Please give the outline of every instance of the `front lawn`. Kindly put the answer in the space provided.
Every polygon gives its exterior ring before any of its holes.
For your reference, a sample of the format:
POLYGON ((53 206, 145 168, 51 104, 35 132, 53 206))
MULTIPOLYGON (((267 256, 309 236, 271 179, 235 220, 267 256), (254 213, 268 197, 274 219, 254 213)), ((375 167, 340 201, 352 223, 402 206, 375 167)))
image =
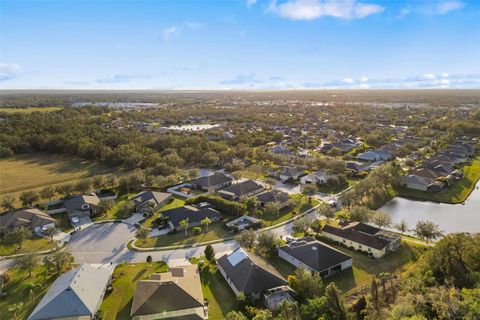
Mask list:
POLYGON ((461 203, 465 201, 473 190, 480 177, 480 156, 463 168, 464 176, 461 180, 457 181, 450 186, 448 186, 443 190, 439 192, 429 192, 410 189, 401 187, 396 189, 398 196, 438 202, 449 203, 461 203))
MULTIPOLYGON (((204 258, 205 264, 200 273, 204 298, 208 301, 209 320, 224 320, 226 315, 229 311, 238 309, 236 297, 233 292, 217 269, 216 265, 209 264, 204 258)), ((191 263, 197 263, 197 259, 192 259, 191 263)))
POLYGON ((103 320, 125 320, 130 319, 130 314, 136 283, 139 280, 148 278, 151 274, 164 272, 168 271, 168 266, 163 262, 153 262, 150 266, 147 263, 121 264, 115 269, 112 276, 113 290, 105 295, 103 302, 100 308, 100 312, 103 320))
POLYGON ((0 256, 4 256, 28 252, 36 252, 53 249, 57 246, 55 241, 51 241, 46 238, 35 236, 27 240, 22 243, 22 248, 17 250, 18 245, 0 245, 0 256))
POLYGON ((290 219, 296 216, 292 213, 295 212, 297 215, 317 205, 318 205, 319 201, 313 198, 310 204, 308 200, 308 196, 296 194, 291 196, 293 198, 300 198, 301 200, 299 205, 294 208, 287 207, 281 210, 278 215, 271 215, 263 214, 260 218, 265 221, 265 226, 270 226, 275 225, 290 219))
POLYGON ((28 273, 28 272, 18 268, 9 269, 10 280, 3 286, 3 292, 6 293, 5 297, 0 298, 0 320, 11 320, 15 318, 12 313, 8 311, 8 308, 14 304, 24 303, 20 310, 16 313, 17 319, 27 319, 33 310, 47 291, 50 286, 56 278, 56 276, 48 275, 46 273, 46 268, 43 266, 37 266, 34 270, 30 279, 28 273), (37 285, 35 289, 30 294, 30 287, 31 283, 37 285))
POLYGON ((220 222, 216 222, 209 225, 207 234, 205 231, 205 226, 202 227, 202 232, 196 236, 190 228, 187 237, 185 237, 185 231, 179 231, 173 234, 169 234, 156 237, 147 238, 144 243, 142 240, 137 240, 136 243, 137 246, 143 248, 186 245, 209 241, 214 240, 221 239, 233 236, 233 234, 224 228, 220 222))
MULTIPOLYGON (((158 212, 160 212, 176 208, 181 207, 185 205, 185 199, 175 196, 174 196, 172 201, 166 204, 159 209, 158 212)), ((152 216, 148 218, 143 222, 144 226, 149 227, 151 227, 152 224, 155 219, 155 215, 152 215, 152 216)))

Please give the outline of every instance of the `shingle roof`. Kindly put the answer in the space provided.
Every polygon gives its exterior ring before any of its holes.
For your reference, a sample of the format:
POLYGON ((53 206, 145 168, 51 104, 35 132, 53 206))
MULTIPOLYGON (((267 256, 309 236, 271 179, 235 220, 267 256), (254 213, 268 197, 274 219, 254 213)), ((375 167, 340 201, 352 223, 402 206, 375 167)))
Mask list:
POLYGON ((144 191, 138 194, 129 201, 133 202, 135 205, 139 205, 151 200, 154 199, 156 202, 158 204, 163 202, 173 196, 169 193, 167 193, 152 191, 144 191))
POLYGON ((215 173, 211 175, 198 178, 192 181, 191 180, 191 184, 197 185, 203 188, 207 188, 219 185, 225 183, 234 181, 233 180, 233 179, 223 173, 219 172, 215 172, 215 173))
POLYGON ((23 226, 27 226, 33 228, 53 223, 56 223, 56 220, 41 210, 37 208, 20 208, 3 213, 0 217, 0 226, 6 228, 11 228, 23 226))
POLYGON ((283 203, 289 200, 289 197, 287 193, 276 190, 272 190, 270 191, 264 192, 256 196, 259 202, 263 204, 267 203, 268 202, 278 202, 283 203))
POLYGON ((285 280, 280 278, 259 266, 253 263, 246 253, 240 248, 239 248, 230 254, 222 256, 218 261, 218 263, 225 272, 230 280, 238 290, 247 295, 252 293, 261 292, 273 288, 288 284, 285 280))
POLYGON ((207 217, 211 219, 214 218, 220 218, 222 217, 221 213, 213 208, 209 205, 196 205, 198 206, 190 205, 184 206, 168 210, 161 212, 164 217, 168 217, 170 222, 176 227, 178 227, 181 221, 188 218, 190 223, 194 223, 199 222, 203 220, 207 217))
POLYGON ((310 237, 306 237, 298 241, 290 243, 278 249, 281 250, 300 261, 315 271, 319 272, 335 266, 343 262, 351 259, 351 257, 325 244, 310 237))
POLYGON ((66 208, 66 212, 68 213, 73 212, 77 210, 82 210, 82 205, 85 204, 94 205, 94 206, 99 204, 100 200, 97 195, 93 194, 88 194, 86 195, 81 195, 69 197, 64 200, 64 207, 66 208))
POLYGON ((61 318, 87 316, 95 314, 103 296, 104 291, 110 279, 111 271, 105 268, 95 268, 87 264, 82 264, 81 266, 66 273, 57 278, 40 302, 29 317, 28 320, 42 320, 56 318, 61 318))
POLYGON ((166 319, 172 318, 179 319, 204 319, 205 316, 203 312, 204 300, 199 276, 196 264, 184 267, 172 268, 166 273, 152 275, 150 279, 138 281, 137 283, 132 305, 131 316, 151 315, 161 313, 166 313, 166 319), (181 314, 181 317, 172 317, 176 314, 181 314), (198 310, 190 310, 196 308, 202 308, 198 310))
POLYGON ((235 195, 239 197, 263 188, 263 187, 252 180, 247 180, 230 186, 221 190, 221 191, 234 194, 235 195))
POLYGON ((382 230, 371 226, 367 226, 370 227, 367 232, 366 225, 362 223, 353 223, 343 228, 337 228, 333 226, 329 225, 325 225, 322 230, 322 232, 329 233, 348 240, 376 249, 380 250, 386 247, 391 241, 387 239, 376 234, 382 230))

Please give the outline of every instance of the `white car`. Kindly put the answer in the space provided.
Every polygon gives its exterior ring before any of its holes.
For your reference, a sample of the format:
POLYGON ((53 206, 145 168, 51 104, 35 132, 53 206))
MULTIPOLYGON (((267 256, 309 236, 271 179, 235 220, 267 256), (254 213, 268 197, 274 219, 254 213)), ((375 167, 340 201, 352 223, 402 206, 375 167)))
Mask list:
POLYGON ((73 223, 78 223, 79 222, 79 218, 77 217, 72 217, 71 220, 73 223))
POLYGON ((285 238, 285 240, 288 242, 286 243, 290 243, 298 240, 298 239, 290 235, 287 235, 285 238))

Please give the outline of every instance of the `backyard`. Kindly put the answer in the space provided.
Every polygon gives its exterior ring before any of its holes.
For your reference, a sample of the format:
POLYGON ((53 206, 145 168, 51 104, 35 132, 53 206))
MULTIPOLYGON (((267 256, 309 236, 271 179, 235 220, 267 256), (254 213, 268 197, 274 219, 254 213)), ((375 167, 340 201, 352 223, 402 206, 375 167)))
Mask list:
POLYGON ((153 262, 150 266, 146 263, 126 264, 120 264, 114 271, 112 277, 113 285, 113 291, 105 295, 103 302, 100 308, 100 312, 103 320, 125 320, 130 319, 130 314, 136 283, 139 280, 147 278, 154 273, 159 273, 168 271, 168 266, 163 262, 153 262))
POLYGON ((448 203, 461 203, 465 201, 475 187, 476 184, 480 178, 480 156, 468 164, 463 168, 464 176, 461 180, 454 182, 451 186, 447 186, 444 190, 436 193, 403 188, 397 188, 396 191, 399 196, 439 202, 448 203))
POLYGON ((294 208, 287 207, 281 210, 278 215, 273 215, 263 214, 260 218, 265 221, 265 226, 270 226, 275 225, 290 219, 296 216, 292 213, 295 212, 298 216, 298 214, 311 208, 318 205, 319 201, 313 198, 310 204, 308 200, 308 197, 303 195, 296 194, 291 196, 291 198, 299 198, 301 203, 294 208))

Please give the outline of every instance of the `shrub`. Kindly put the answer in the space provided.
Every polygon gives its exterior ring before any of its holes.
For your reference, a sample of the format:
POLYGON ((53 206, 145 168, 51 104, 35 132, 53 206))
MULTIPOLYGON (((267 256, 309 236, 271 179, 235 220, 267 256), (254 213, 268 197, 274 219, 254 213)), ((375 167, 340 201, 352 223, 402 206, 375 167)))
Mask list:
POLYGON ((192 228, 193 233, 196 235, 200 234, 201 232, 201 228, 199 227, 196 227, 192 228))

